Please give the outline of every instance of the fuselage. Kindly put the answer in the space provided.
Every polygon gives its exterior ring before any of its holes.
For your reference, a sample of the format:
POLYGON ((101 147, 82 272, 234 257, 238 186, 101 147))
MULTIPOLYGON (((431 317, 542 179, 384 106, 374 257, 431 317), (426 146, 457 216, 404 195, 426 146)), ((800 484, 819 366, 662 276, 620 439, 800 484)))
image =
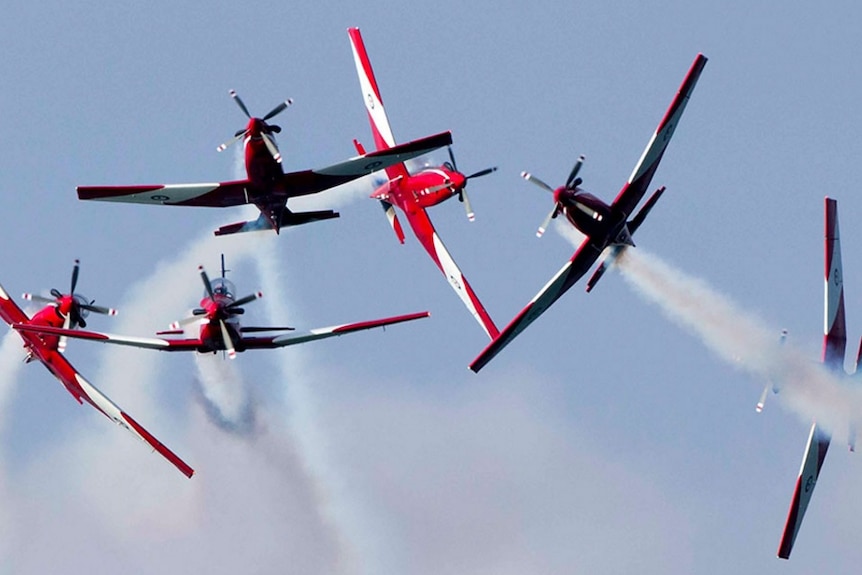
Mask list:
POLYGON ((591 242, 600 249, 615 244, 633 245, 626 224, 626 220, 623 214, 618 213, 602 200, 580 188, 568 189, 564 186, 557 188, 554 192, 554 199, 562 206, 562 210, 569 222, 577 229, 590 238, 591 242))
MULTIPOLYGON (((33 325, 63 328, 67 317, 71 312, 75 296, 69 295, 64 295, 57 299, 57 304, 45 306, 30 319, 28 323, 33 325)), ((37 348, 44 348, 44 350, 56 351, 58 347, 59 337, 54 335, 40 334, 33 332, 19 332, 28 350, 38 355, 37 348)))
POLYGON ((246 135, 244 139, 244 152, 247 177, 252 183, 260 186, 273 185, 281 179, 284 174, 281 163, 276 160, 268 148, 263 138, 263 132, 267 134, 274 148, 278 150, 273 133, 274 129, 258 118, 251 118, 248 123, 246 135))
POLYGON ((406 211, 429 208, 458 195, 465 185, 465 176, 446 162, 442 166, 425 168, 415 174, 409 174, 405 177, 394 178, 389 182, 378 188, 371 197, 377 199, 384 199, 406 211))
POLYGON ((236 301, 234 295, 235 291, 232 282, 223 278, 216 278, 211 283, 213 298, 207 292, 200 301, 200 308, 205 310, 200 328, 199 336, 202 343, 201 352, 226 350, 227 346, 221 331, 221 323, 222 321, 234 346, 241 341, 241 331, 239 319, 236 314, 227 312, 225 308, 236 301))

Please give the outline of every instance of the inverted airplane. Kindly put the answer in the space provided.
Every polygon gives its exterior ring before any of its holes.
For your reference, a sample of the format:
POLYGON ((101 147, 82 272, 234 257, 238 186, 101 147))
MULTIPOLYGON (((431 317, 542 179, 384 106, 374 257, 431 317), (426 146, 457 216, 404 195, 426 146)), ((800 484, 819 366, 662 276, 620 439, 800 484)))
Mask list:
POLYGON ((77 191, 79 199, 159 205, 184 206, 225 207, 253 204, 261 211, 257 220, 240 222, 220 227, 215 231, 216 235, 271 229, 278 233, 282 227, 290 226, 339 217, 338 213, 331 210, 292 212, 287 205, 289 198, 313 194, 335 187, 393 165, 451 144, 451 133, 445 132, 382 151, 366 154, 320 169, 283 173, 282 158, 273 135, 281 131, 280 126, 267 123, 293 102, 289 99, 281 103, 262 118, 253 117, 235 91, 231 90, 229 94, 249 119, 245 128, 237 131, 234 137, 217 148, 220 152, 241 138, 244 142, 246 179, 225 182, 120 186, 78 186, 77 191))
POLYGON ((578 175, 584 160, 583 156, 578 158, 564 185, 555 189, 528 172, 521 173, 525 179, 552 193, 554 204, 551 211, 538 229, 537 236, 541 237, 551 220, 561 214, 565 215, 569 222, 586 236, 572 257, 526 306, 474 360, 468 368, 477 373, 520 333, 543 313, 582 277, 602 255, 607 254, 586 284, 587 292, 591 291, 607 269, 624 250, 635 246, 632 237, 665 190, 663 186, 656 191, 633 218, 628 219, 645 194, 679 121, 707 60, 703 54, 698 54, 670 106, 627 181, 611 205, 579 187, 583 180, 578 175))
POLYGON ((259 292, 236 299, 234 284, 225 278, 224 260, 222 260, 222 276, 211 281, 201 265, 199 271, 205 290, 198 308, 192 309, 192 315, 172 324, 169 329, 156 334, 171 337, 139 337, 64 328, 52 325, 13 323, 14 328, 24 333, 37 333, 49 336, 60 336, 156 350, 207 353, 225 352, 232 360, 238 352, 255 349, 267 349, 278 348, 424 318, 431 314, 423 312, 314 329, 305 332, 264 335, 249 335, 270 332, 294 332, 295 328, 284 326, 242 326, 239 320, 244 311, 243 306, 263 296, 259 292), (184 325, 200 323, 198 337, 185 337, 184 325))
MULTIPOLYGON (((837 201, 827 197, 825 203, 825 302, 824 335, 822 351, 822 362, 829 369, 841 375, 847 375, 844 367, 846 348, 846 326, 843 281, 837 207, 837 201)), ((811 427, 777 555, 783 559, 789 559, 804 516, 811 499, 831 441, 831 434, 815 421, 811 427)), ((851 451, 855 449, 855 439, 852 428, 848 441, 851 451)), ((862 341, 856 361, 857 373, 862 353, 862 341)), ((762 401, 759 405, 762 411, 762 401)))
POLYGON ((14 302, 6 291, 0 285, 0 316, 9 325, 18 327, 27 354, 24 361, 39 360, 65 387, 79 403, 87 402, 114 422, 127 430, 158 452, 189 478, 194 474, 193 469, 83 377, 64 356, 65 338, 62 334, 50 334, 20 329, 24 326, 36 328, 56 328, 72 334, 77 326, 84 327, 89 313, 116 315, 116 310, 94 305, 94 302, 75 292, 79 273, 79 263, 76 259, 73 269, 70 290, 66 295, 55 289, 51 290, 52 299, 24 293, 25 299, 48 304, 31 318, 14 302))
MULTIPOLYGON (((469 180, 492 173, 497 167, 484 169, 467 176, 457 170, 455 159, 450 146, 449 151, 450 161, 438 167, 426 167, 414 174, 410 173, 404 163, 398 163, 386 168, 387 181, 373 192, 371 197, 379 201, 399 241, 404 244, 405 235, 393 205, 401 209, 419 241, 446 278, 453 289, 492 341, 500 332, 439 237, 426 212, 426 208, 434 206, 454 197, 463 203, 469 220, 474 221, 474 214, 467 195, 466 186, 469 180)), ((377 153, 394 150, 396 146, 374 74, 359 29, 352 27, 348 30, 363 98, 368 114, 377 153)), ((355 141, 358 153, 365 155, 365 150, 359 142, 355 141)))

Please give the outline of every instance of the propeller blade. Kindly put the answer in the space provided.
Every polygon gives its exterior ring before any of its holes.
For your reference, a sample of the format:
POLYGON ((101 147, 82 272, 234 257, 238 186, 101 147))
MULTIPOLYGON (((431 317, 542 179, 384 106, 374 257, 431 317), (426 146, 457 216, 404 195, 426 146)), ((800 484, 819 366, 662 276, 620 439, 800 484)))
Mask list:
MULTIPOLYGON (((62 336, 58 339, 57 349, 59 353, 64 353, 67 345, 68 338, 66 336, 62 336)), ((71 325, 71 313, 66 315, 63 326, 64 329, 70 329, 71 325)))
POLYGON ((453 150, 452 152, 451 146, 447 146, 448 153, 451 161, 452 166, 457 172, 457 166, 454 155, 453 150))
POLYGON ((100 306, 96 306, 92 304, 81 304, 80 307, 87 310, 91 312, 105 315, 114 316, 118 314, 118 310, 111 308, 100 306))
POLYGON ((559 205, 555 203, 553 208, 539 227, 536 234, 537 238, 541 238, 550 224, 551 219, 556 217, 559 207, 559 205))
POLYGON ((236 350, 234 349, 232 340, 228 331, 225 323, 223 320, 219 320, 220 329, 224 344, 229 358, 234 360, 236 356, 236 350))
POLYGON ((274 159, 277 163, 281 163, 282 159, 281 155, 274 143, 268 134, 262 132, 261 136, 268 150, 274 159))
POLYGON ((245 105, 238 95, 235 90, 231 89, 229 92, 230 95, 245 114, 250 120, 252 117, 245 105))
POLYGON ((582 166, 586 156, 580 155, 575 164, 566 182, 566 188, 571 189, 578 185, 575 181, 575 179, 582 166))
POLYGON ((72 275, 71 279, 71 283, 70 294, 74 294, 78 279, 79 274, 80 262, 76 259, 74 263, 72 275))
POLYGON ((204 312, 203 314, 195 314, 191 316, 173 322, 169 325, 169 329, 173 330, 177 330, 189 324, 201 321, 201 315, 205 315, 205 309, 204 312))
POLYGON ((244 297, 237 300, 225 307, 227 310, 231 310, 233 308, 239 307, 255 300, 262 297, 262 292, 258 292, 244 297))
POLYGON ((63 295, 60 291, 53 287, 50 291, 51 295, 58 299, 63 297, 63 295))
POLYGON ((208 295, 212 299, 214 299, 214 294, 209 278, 202 265, 199 267, 200 275, 205 286, 205 289, 208 295))
POLYGON ((526 180, 533 183, 538 186, 552 193, 555 190, 543 181, 528 172, 521 172, 521 176, 526 180))
POLYGON ((465 181, 470 179, 484 176, 492 173, 497 170, 497 166, 489 168, 474 173, 470 175, 465 177, 465 181))
POLYGON ((602 215, 595 210, 578 201, 574 201, 574 205, 580 210, 595 220, 600 221, 602 220, 602 215))
POLYGON ((429 194, 434 193, 443 189, 450 188, 452 184, 451 180, 447 179, 441 184, 436 185, 425 189, 425 193, 429 194))
POLYGON ((218 152, 222 152, 230 146, 241 139, 246 135, 247 131, 245 130, 240 130, 234 137, 218 146, 217 149, 218 152))
POLYGON ((470 204, 466 189, 462 189, 460 193, 460 198, 464 205, 468 220, 468 221, 473 222, 475 219, 475 215, 470 204))
POLYGON ((292 99, 288 99, 282 102, 262 118, 263 121, 266 121, 281 113, 283 111, 289 106, 293 103, 292 99))
POLYGON ((57 305, 56 299, 48 298, 43 296, 27 293, 22 294, 22 296, 25 300, 43 303, 57 305))

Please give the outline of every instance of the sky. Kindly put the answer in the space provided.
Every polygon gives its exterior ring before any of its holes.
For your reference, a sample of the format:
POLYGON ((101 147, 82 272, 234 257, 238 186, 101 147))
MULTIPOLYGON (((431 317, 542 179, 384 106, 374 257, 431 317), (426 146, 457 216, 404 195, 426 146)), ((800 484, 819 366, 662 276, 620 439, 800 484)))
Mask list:
POLYGON ((862 6, 840 1, 814 11, 808 3, 726 3, 540 2, 440 2, 419 6, 396 2, 238 3, 20 3, 0 9, 0 134, 1 284, 13 295, 67 288, 74 258, 82 261, 78 292, 121 310, 118 318, 91 318, 93 329, 144 336, 185 315, 200 299, 199 263, 215 274, 223 252, 240 296, 262 289, 264 298, 247 306, 245 321, 311 328, 429 309, 430 319, 277 351, 243 353, 234 361, 71 342, 66 356, 84 375, 197 470, 191 481, 88 406, 80 407, 42 367, 23 364, 14 333, 0 342, 0 573, 92 572, 114 564, 129 572, 328 573, 795 573, 855 571, 862 560, 862 463, 837 433, 789 563, 775 557, 812 415, 828 419, 837 402, 852 421, 859 397, 842 387, 831 401, 797 380, 756 415, 754 407, 770 372, 758 361, 784 328, 796 373, 818 373, 823 319, 823 197, 839 200, 848 327, 848 370, 862 332, 861 200, 853 185, 860 149, 858 35, 862 6), (354 155, 352 138, 372 142, 345 29, 360 26, 398 142, 451 129, 459 167, 468 173, 496 164, 498 171, 468 186, 477 221, 469 223, 457 201, 430 210, 438 232, 499 327, 509 322, 573 253, 571 233, 559 225, 537 240, 534 232, 550 208, 549 197, 517 176, 524 169, 558 186, 582 153, 584 187, 609 202, 622 187, 698 51, 710 58, 652 184, 668 189, 636 236, 632 263, 609 272, 589 295, 577 285, 476 376, 465 368, 488 341, 412 235, 400 246, 365 181, 309 199, 303 205, 338 208, 342 218, 273 233, 214 239, 212 229, 255 215, 247 209, 166 208, 77 201, 75 185, 208 182, 238 177, 237 147, 220 154, 214 150, 246 122, 227 94, 234 88, 258 116, 289 96, 295 104, 278 118, 285 169, 320 168, 354 155), (680 319, 678 295, 696 299, 689 316, 680 319), (701 321, 702 312, 719 309, 721 322, 701 321))

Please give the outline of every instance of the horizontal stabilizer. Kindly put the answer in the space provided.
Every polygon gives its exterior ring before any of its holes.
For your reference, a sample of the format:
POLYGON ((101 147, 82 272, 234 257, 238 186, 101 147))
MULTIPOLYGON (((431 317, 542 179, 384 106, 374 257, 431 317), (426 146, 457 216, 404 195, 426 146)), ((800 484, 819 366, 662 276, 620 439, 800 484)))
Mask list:
POLYGON ((631 234, 635 233, 658 200, 665 191, 665 187, 663 185, 652 195, 632 220, 628 223, 628 227, 631 234))
POLYGON ((285 210, 281 218, 281 227, 294 226, 312 222, 336 218, 341 217, 339 213, 332 210, 324 210, 304 212, 292 212, 285 210))
POLYGON ((602 261, 588 281, 586 287, 586 292, 589 293, 602 277, 607 269, 613 264, 625 246, 618 245, 612 247, 608 257, 602 261))
POLYGON ((380 200, 381 205, 393 230, 401 244, 405 244, 405 234, 392 204, 387 201, 380 200))
POLYGON ((250 232, 268 230, 274 230, 278 232, 280 228, 340 217, 339 213, 331 210, 325 210, 305 212, 291 212, 285 209, 281 217, 280 225, 276 228, 270 219, 262 213, 256 220, 240 222, 220 227, 213 233, 217 236, 228 235, 238 233, 250 232))

